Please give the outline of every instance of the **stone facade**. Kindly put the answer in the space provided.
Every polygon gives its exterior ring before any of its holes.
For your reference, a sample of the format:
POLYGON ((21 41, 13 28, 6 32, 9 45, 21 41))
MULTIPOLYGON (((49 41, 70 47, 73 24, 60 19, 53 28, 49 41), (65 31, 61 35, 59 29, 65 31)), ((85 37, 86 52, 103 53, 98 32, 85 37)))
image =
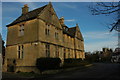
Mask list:
POLYGON ((37 72, 38 71, 35 66, 36 64, 36 59, 42 57, 54 57, 52 58, 58 57, 63 61, 67 58, 80 58, 84 59, 85 58, 84 51, 84 41, 78 25, 74 26, 76 27, 68 28, 64 23, 64 19, 63 17, 59 19, 58 18, 53 8, 51 3, 49 3, 49 4, 42 7, 34 10, 32 11, 28 11, 29 8, 26 4, 22 9, 22 15, 12 23, 8 25, 7 26, 8 31, 7 35, 6 48, 5 62, 4 66, 8 72, 10 67, 14 69, 11 71, 18 72, 16 71, 29 72, 33 71, 37 72))

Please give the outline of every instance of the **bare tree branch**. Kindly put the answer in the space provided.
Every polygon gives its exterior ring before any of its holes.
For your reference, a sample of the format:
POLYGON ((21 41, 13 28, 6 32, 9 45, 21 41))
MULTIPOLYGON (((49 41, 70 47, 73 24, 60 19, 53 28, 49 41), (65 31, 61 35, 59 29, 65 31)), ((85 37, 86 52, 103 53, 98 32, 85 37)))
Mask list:
MULTIPOLYGON (((92 13, 92 15, 98 15, 102 14, 107 15, 105 14, 109 15, 113 13, 118 13, 120 10, 120 4, 113 2, 105 3, 107 2, 98 2, 94 5, 89 6, 90 9, 92 13)), ((110 29, 110 33, 113 29, 119 31, 116 29, 118 29, 116 25, 118 24, 119 20, 115 23, 114 22, 111 24, 109 24, 113 27, 110 29)))

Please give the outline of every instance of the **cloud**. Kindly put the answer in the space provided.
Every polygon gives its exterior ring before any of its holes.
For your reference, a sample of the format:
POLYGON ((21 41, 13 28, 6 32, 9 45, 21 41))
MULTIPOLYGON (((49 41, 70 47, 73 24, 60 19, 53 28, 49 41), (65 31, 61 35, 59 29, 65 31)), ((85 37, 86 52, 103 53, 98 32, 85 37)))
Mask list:
POLYGON ((69 19, 64 21, 68 22, 74 22, 76 20, 74 19, 69 19))
POLYGON ((111 32, 99 31, 91 31, 93 32, 89 32, 83 33, 84 37, 84 38, 93 39, 104 39, 110 37, 117 37, 113 35, 117 33, 116 32, 110 33, 111 32))
POLYGON ((117 38, 118 40, 117 36, 118 37, 115 31, 111 33, 103 31, 95 31, 93 32, 87 32, 83 34, 85 40, 84 44, 85 42, 85 51, 93 51, 100 50, 104 47, 113 48, 114 50, 117 46, 118 42, 117 38))
POLYGON ((73 9, 76 9, 78 7, 76 5, 72 5, 72 6, 69 4, 67 4, 63 3, 62 6, 73 9))

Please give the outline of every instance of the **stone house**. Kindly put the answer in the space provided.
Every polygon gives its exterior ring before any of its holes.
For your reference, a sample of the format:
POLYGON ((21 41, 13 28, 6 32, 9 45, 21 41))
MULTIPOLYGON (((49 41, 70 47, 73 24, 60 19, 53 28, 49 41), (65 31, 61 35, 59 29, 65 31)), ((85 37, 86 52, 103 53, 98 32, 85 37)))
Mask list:
POLYGON ((22 13, 20 17, 19 17, 14 21, 11 24, 7 25, 7 29, 8 31, 7 33, 6 50, 5 60, 4 69, 5 67, 4 71, 9 71, 9 68, 13 68, 13 70, 11 71, 15 72, 19 71, 26 72, 36 71, 37 73, 36 64, 36 59, 42 57, 54 57, 52 58, 58 57, 63 61, 67 58, 80 58, 84 59, 85 58, 84 51, 84 41, 78 25, 77 26, 77 23, 75 27, 68 28, 64 23, 64 19, 63 17, 59 19, 57 16, 51 3, 49 3, 49 4, 31 11, 27 10, 29 9, 28 5, 24 5, 24 6, 22 9, 22 13))

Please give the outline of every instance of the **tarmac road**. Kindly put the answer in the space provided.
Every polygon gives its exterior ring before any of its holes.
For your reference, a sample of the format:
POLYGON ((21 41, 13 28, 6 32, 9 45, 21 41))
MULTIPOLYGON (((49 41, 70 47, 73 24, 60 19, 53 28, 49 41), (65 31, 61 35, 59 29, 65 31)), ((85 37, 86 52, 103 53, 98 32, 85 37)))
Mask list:
POLYGON ((71 71, 73 72, 65 73, 53 76, 48 78, 48 80, 59 80, 57 79, 64 80, 62 79, 76 80, 76 79, 79 80, 93 79, 97 80, 95 79, 106 80, 120 80, 120 64, 117 64, 113 63, 115 64, 111 63, 94 63, 94 66, 91 67, 83 70, 71 71))
MULTIPOLYGON (((120 80, 120 64, 114 63, 94 63, 92 67, 87 68, 83 69, 79 69, 72 71, 70 71, 66 72, 53 75, 46 76, 35 78, 36 77, 32 78, 28 78, 24 79, 24 80, 84 80, 88 79, 91 80, 89 79, 99 80, 97 79, 102 80, 120 80)), ((22 79, 17 78, 17 79, 14 80, 23 80, 23 79, 22 79)), ((4 79, 2 80, 6 80, 8 79, 4 79)), ((3 77, 5 77, 4 74, 3 77)), ((13 80, 12 78, 11 80, 13 80)))

